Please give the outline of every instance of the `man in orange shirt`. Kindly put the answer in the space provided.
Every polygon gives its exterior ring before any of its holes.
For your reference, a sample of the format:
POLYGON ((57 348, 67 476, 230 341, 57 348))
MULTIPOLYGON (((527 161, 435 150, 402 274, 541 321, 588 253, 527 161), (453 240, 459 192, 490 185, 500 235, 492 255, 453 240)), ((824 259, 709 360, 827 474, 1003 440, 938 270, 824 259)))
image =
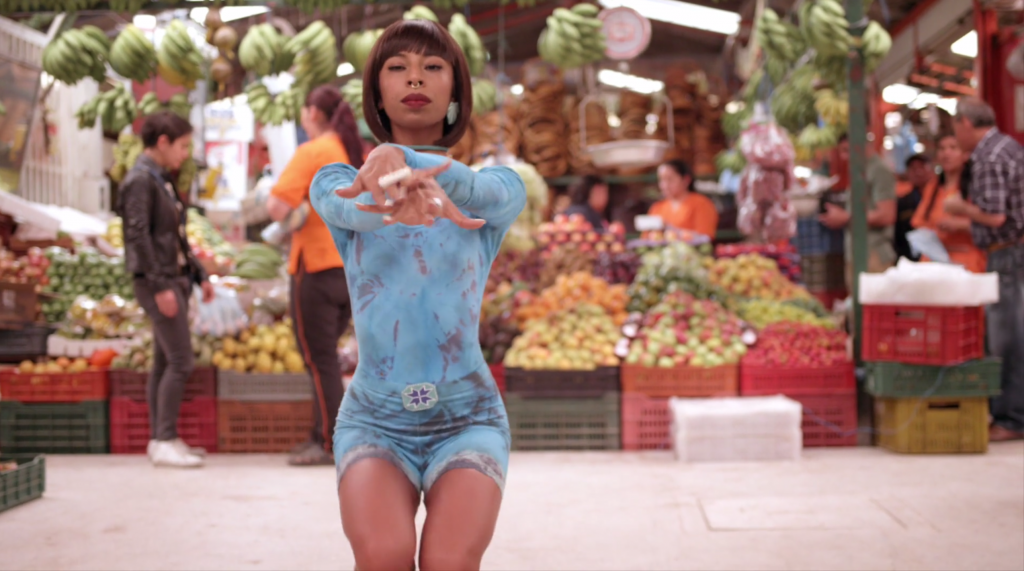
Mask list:
POLYGON ((702 234, 714 239, 717 229, 719 215, 713 202, 708 198, 693 191, 693 175, 689 166, 682 160, 671 160, 661 165, 657 171, 660 190, 665 199, 655 203, 649 210, 649 215, 660 217, 666 226, 670 226, 677 229, 688 230, 702 234))
MULTIPOLYGON (((301 466, 333 464, 332 437, 344 390, 337 346, 351 319, 351 305, 342 260, 328 228, 314 210, 310 209, 305 222, 292 236, 288 270, 291 277, 291 308, 298 345, 314 383, 314 424, 309 442, 294 449, 288 463, 301 466)), ((280 221, 309 200, 309 189, 314 177, 323 166, 336 163, 346 163, 358 167, 362 165, 363 149, 352 111, 342 100, 336 87, 323 86, 311 91, 301 112, 301 124, 311 139, 299 147, 272 190, 267 206, 272 219, 280 221)))

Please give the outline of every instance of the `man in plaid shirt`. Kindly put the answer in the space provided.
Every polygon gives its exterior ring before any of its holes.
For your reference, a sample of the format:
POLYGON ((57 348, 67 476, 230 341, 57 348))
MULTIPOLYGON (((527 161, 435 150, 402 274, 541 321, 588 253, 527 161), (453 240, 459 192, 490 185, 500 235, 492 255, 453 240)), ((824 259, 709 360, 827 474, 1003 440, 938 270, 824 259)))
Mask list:
POLYGON ((1024 147, 995 127, 995 112, 989 105, 973 96, 959 99, 953 124, 957 139, 964 152, 971 153, 968 165, 968 203, 956 192, 944 205, 948 213, 970 217, 974 244, 988 253, 988 271, 999 273, 999 302, 987 308, 989 352, 1002 358, 1002 394, 991 401, 993 421, 989 440, 996 441, 1024 439, 1024 147))

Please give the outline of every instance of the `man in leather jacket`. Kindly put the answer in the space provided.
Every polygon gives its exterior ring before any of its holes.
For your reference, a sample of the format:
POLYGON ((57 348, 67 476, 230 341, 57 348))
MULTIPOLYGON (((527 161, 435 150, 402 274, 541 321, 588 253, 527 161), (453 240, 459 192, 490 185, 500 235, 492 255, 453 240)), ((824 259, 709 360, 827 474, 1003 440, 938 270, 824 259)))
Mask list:
POLYGON ((147 388, 151 433, 148 451, 151 460, 156 466, 197 467, 203 464, 202 449, 190 449, 177 435, 177 423, 186 381, 195 366, 188 315, 188 306, 193 284, 201 285, 205 304, 213 299, 213 290, 205 272, 192 254, 186 235, 186 209, 168 172, 176 170, 188 156, 193 130, 188 121, 170 112, 161 112, 148 117, 140 131, 145 149, 121 185, 118 211, 123 219, 126 271, 134 277, 135 296, 153 323, 153 366, 147 388))

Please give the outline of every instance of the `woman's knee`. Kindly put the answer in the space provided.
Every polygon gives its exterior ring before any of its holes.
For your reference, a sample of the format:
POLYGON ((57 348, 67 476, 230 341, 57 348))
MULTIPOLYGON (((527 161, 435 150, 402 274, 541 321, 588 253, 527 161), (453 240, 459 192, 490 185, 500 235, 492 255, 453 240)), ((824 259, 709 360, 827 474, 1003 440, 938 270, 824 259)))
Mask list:
POLYGON ((461 549, 442 546, 432 546, 425 543, 420 558, 420 571, 474 571, 480 569, 484 550, 476 550, 467 548, 461 549))
POLYGON ((415 569, 415 538, 411 541, 405 538, 393 537, 375 537, 375 538, 351 542, 356 562, 356 568, 360 571, 402 571, 415 569))

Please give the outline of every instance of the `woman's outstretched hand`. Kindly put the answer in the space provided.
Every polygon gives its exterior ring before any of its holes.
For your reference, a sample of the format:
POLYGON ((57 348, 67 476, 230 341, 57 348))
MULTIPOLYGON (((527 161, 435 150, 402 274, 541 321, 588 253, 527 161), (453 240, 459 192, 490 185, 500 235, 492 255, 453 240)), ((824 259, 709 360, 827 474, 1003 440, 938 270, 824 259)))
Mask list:
POLYGON ((389 193, 381 187, 379 182, 381 177, 406 167, 404 152, 397 148, 389 145, 381 145, 372 151, 364 164, 360 169, 352 185, 348 188, 336 190, 336 194, 344 198, 355 198, 366 192, 371 193, 377 205, 383 205, 387 203, 389 193))

